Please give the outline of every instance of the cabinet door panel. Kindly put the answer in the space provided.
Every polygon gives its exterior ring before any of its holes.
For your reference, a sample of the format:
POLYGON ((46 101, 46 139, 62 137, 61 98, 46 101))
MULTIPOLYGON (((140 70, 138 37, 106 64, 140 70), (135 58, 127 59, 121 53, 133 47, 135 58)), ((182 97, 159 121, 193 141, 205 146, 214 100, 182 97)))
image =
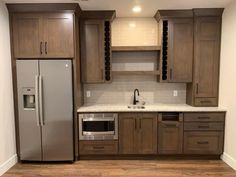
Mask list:
POLYGON ((81 51, 81 58, 83 66, 82 68, 83 80, 84 83, 99 83, 104 82, 104 24, 103 20, 87 20, 83 22, 82 21, 81 30, 82 33, 81 36, 82 41, 81 46, 82 50, 81 51))
POLYGON ((137 143, 136 145, 137 139, 137 133, 136 135, 137 123, 136 114, 130 114, 126 113, 128 114, 120 114, 119 117, 119 150, 120 154, 137 154, 137 143))
POLYGON ((41 33, 42 23, 42 19, 40 14, 32 14, 26 13, 28 14, 17 14, 13 16, 13 24, 12 22, 13 28, 13 36, 14 54, 16 58, 37 58, 41 57, 42 53, 41 54, 42 47, 42 43, 41 39, 42 39, 41 33))
POLYGON ((44 17, 44 51, 45 57, 52 58, 70 58, 74 57, 73 33, 73 14, 67 13, 62 13, 58 14, 52 13, 54 14, 45 14, 44 17))
POLYGON ((169 26, 169 43, 170 41, 168 52, 168 56, 170 64, 169 65, 169 81, 172 82, 192 82, 192 74, 193 52, 193 19, 191 18, 186 18, 184 19, 174 19, 168 20, 169 26))
POLYGON ((200 98, 209 97, 215 98, 218 94, 218 83, 219 71, 220 41, 220 37, 221 23, 219 17, 197 17, 195 23, 195 71, 196 89, 195 96, 200 98))
POLYGON ((156 154, 157 152, 157 115, 155 114, 140 114, 139 118, 138 116, 139 128, 139 154, 156 154))

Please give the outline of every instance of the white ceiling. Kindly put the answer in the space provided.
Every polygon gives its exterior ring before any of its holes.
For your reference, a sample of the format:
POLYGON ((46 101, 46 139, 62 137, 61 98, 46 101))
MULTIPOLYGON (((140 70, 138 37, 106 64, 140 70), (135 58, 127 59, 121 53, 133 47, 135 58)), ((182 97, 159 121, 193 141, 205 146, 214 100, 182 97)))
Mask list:
POLYGON ((208 8, 225 7, 231 3, 229 2, 235 1, 236 1, 236 0, 87 0, 89 1, 83 0, 4 0, 5 2, 10 3, 38 3, 61 2, 78 2, 83 10, 116 10, 117 16, 118 17, 150 17, 154 16, 154 15, 158 9, 180 9, 203 8, 208 8), (142 10, 140 13, 136 14, 135 15, 132 11, 132 7, 136 5, 137 5, 141 6, 142 10))

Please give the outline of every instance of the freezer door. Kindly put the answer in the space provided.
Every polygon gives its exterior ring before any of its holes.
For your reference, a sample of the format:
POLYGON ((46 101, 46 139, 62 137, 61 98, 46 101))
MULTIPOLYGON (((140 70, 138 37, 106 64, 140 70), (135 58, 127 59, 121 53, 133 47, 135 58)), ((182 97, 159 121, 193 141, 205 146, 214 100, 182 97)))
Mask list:
POLYGON ((41 137, 41 131, 37 106, 37 88, 38 82, 37 84, 38 68, 38 60, 16 60, 17 68, 17 79, 18 101, 18 107, 19 127, 20 149, 20 160, 38 161, 42 160, 41 137))
POLYGON ((73 110, 72 87, 72 65, 71 60, 40 60, 40 83, 42 90, 40 91, 41 99, 40 103, 42 110, 40 111, 42 114, 41 120, 43 125, 42 128, 42 135, 43 157, 43 161, 72 161, 74 156, 73 149, 73 110))

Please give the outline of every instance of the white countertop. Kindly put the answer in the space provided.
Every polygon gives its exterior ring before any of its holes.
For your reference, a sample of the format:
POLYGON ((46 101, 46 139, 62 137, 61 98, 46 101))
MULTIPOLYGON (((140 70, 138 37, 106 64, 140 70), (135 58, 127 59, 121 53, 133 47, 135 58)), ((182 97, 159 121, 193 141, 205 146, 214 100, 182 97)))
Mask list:
POLYGON ((128 108, 128 105, 120 105, 110 104, 108 105, 85 105, 81 107, 77 110, 77 112, 82 113, 86 113, 105 112, 225 112, 226 110, 227 109, 216 107, 193 107, 186 104, 159 104, 145 105, 145 109, 132 109, 128 108))

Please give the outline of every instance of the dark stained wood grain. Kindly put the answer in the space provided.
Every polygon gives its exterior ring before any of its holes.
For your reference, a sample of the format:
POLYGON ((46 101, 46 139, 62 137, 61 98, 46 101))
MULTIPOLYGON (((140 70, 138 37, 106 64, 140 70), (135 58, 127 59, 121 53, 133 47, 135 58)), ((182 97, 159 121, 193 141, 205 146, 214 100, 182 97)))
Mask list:
POLYGON ((236 172, 226 164, 220 160, 83 160, 77 162, 73 164, 17 164, 6 173, 3 177, 65 177, 236 177, 236 172))

